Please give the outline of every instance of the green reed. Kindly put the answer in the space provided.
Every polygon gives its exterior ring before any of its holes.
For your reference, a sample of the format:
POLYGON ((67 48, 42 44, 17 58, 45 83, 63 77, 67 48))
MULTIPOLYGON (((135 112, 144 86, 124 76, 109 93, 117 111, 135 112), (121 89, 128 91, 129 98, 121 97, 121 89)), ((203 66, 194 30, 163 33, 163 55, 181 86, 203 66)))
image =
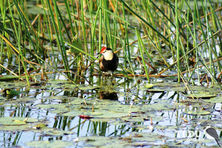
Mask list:
POLYGON ((218 76, 222 69, 221 62, 221 49, 222 42, 220 36, 222 28, 221 21, 221 2, 197 1, 184 0, 178 1, 159 1, 147 0, 141 1, 135 0, 131 1, 115 0, 104 1, 82 0, 78 1, 72 0, 66 0, 62 3, 55 0, 32 2, 25 0, 19 1, 1 0, 0 29, 0 52, 0 64, 9 66, 1 66, 1 72, 18 74, 28 82, 33 75, 33 70, 43 72, 48 71, 54 71, 63 73, 61 68, 65 69, 65 74, 70 80, 74 80, 72 74, 75 76, 82 75, 82 77, 90 70, 91 75, 97 73, 98 65, 96 62, 97 54, 103 45, 113 48, 117 53, 123 63, 119 65, 121 70, 115 73, 121 73, 125 78, 129 76, 126 74, 139 75, 145 73, 145 77, 150 81, 151 72, 148 63, 157 70, 153 75, 158 75, 173 76, 179 80, 186 78, 188 82, 200 81, 204 78, 204 74, 211 78, 212 82, 219 80, 218 76), (143 68, 136 72, 139 63, 143 68), (14 57, 19 59, 13 63, 14 57), (67 54, 68 50, 71 55, 67 54))
POLYGON ((146 77, 148 81, 149 82, 150 82, 149 75, 149 73, 146 62, 145 63, 145 58, 144 54, 145 52, 144 51, 146 50, 143 42, 140 36, 138 30, 137 32, 138 41, 139 45, 139 49, 141 54, 142 59, 143 67, 145 71, 146 77))

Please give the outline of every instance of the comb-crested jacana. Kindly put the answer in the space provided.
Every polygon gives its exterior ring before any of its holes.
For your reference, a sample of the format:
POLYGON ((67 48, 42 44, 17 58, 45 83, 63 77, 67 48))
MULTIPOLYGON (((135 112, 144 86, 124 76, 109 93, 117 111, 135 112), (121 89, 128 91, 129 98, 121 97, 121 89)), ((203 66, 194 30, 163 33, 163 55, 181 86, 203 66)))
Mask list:
POLYGON ((117 69, 119 61, 118 56, 113 52, 111 48, 106 47, 102 47, 101 52, 100 50, 100 54, 102 54, 102 55, 99 60, 99 66, 101 70, 101 71, 106 72, 107 72, 111 71, 112 73, 117 69))

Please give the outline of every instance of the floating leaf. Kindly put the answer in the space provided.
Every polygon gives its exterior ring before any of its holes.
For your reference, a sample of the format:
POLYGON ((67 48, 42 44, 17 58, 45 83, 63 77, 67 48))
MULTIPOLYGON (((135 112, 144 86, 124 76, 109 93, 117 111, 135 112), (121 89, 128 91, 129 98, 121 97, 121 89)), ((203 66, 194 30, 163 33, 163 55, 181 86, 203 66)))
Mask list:
POLYGON ((3 125, 20 125, 33 122, 37 122, 38 120, 33 118, 29 118, 15 117, 1 117, 0 120, 0 124, 3 125))
POLYGON ((79 110, 72 110, 72 111, 65 113, 61 114, 64 116, 72 116, 70 117, 78 116, 82 114, 87 115, 87 113, 83 111, 79 110))
POLYGON ((30 132, 31 129, 29 124, 17 124, 11 125, 13 124, 9 125, 6 125, 6 124, 2 126, 0 126, 0 130, 3 131, 12 131, 13 132, 18 131, 22 131, 29 130, 30 132))
POLYGON ((209 111, 203 110, 200 110, 196 111, 185 111, 184 113, 191 115, 209 115, 211 113, 209 111))
POLYGON ((214 103, 222 103, 222 96, 217 96, 219 97, 215 97, 208 100, 204 100, 207 102, 214 103))
POLYGON ((199 92, 195 94, 186 95, 187 98, 202 99, 209 99, 217 96, 215 94, 211 94, 204 92, 199 92))
POLYGON ((53 140, 55 141, 32 141, 25 144, 28 146, 34 148, 62 148, 70 146, 74 145, 73 144, 72 142, 63 141, 57 140, 53 140))
POLYGON ((98 147, 106 147, 111 148, 113 147, 124 148, 127 146, 125 145, 129 143, 128 142, 115 137, 111 137, 95 136, 90 136, 86 137, 79 137, 78 140, 80 141, 84 141, 86 145, 87 147, 87 145, 93 147, 91 146, 98 147))
POLYGON ((27 123, 23 120, 15 120, 13 121, 16 125, 20 125, 25 124, 27 123))
POLYGON ((79 89, 82 90, 91 90, 99 88, 98 86, 93 86, 87 85, 89 86, 79 86, 79 89))
POLYGON ((55 136, 60 136, 73 134, 73 132, 69 131, 65 131, 52 128, 44 128, 40 131, 43 132, 44 132, 44 134, 55 136))
POLYGON ((166 91, 165 89, 154 88, 152 89, 148 89, 147 92, 158 93, 160 93, 166 91))
POLYGON ((148 89, 153 87, 155 85, 153 84, 146 84, 145 87, 148 88, 148 89))
POLYGON ((54 110, 51 112, 56 113, 63 113, 69 111, 69 110, 65 104, 40 104, 35 106, 43 109, 47 109, 54 110))
POLYGON ((205 93, 212 94, 217 94, 221 92, 221 90, 220 86, 209 87, 197 86, 190 86, 190 90, 194 91, 192 92, 201 93, 199 92, 203 93, 207 94, 205 93))

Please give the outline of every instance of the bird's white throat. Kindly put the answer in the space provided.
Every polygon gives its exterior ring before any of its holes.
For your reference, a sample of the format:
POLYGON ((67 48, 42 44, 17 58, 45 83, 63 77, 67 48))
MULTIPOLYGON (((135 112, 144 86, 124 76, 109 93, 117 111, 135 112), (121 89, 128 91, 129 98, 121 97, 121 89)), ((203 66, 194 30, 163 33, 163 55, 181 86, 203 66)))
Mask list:
POLYGON ((107 60, 112 60, 113 58, 113 52, 111 50, 107 50, 104 54, 103 52, 104 59, 107 60))

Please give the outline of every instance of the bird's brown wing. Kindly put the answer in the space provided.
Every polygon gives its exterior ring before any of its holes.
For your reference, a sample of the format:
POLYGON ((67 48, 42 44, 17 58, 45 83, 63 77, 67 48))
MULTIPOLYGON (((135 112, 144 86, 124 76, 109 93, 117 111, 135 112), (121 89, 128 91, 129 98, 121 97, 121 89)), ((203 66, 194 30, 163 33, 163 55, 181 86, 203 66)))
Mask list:
POLYGON ((104 58, 103 55, 102 55, 99 60, 99 67, 103 72, 104 70, 104 64, 103 66, 102 62, 104 58))

